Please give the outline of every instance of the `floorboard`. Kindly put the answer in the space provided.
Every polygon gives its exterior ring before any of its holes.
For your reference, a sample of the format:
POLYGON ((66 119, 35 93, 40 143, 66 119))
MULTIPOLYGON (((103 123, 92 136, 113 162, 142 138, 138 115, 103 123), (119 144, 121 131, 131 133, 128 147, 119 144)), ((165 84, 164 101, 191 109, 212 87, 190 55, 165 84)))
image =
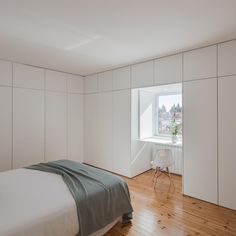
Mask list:
POLYGON ((129 185, 134 212, 132 223, 124 226, 120 222, 105 235, 108 236, 119 236, 123 235, 136 236, 171 236, 181 236, 185 235, 190 236, 196 235, 227 236, 236 236, 236 211, 217 206, 203 201, 182 195, 182 178, 176 175, 172 175, 173 182, 175 187, 169 185, 168 177, 163 175, 158 181, 155 190, 152 181, 153 171, 151 170, 132 179, 125 179, 129 185))

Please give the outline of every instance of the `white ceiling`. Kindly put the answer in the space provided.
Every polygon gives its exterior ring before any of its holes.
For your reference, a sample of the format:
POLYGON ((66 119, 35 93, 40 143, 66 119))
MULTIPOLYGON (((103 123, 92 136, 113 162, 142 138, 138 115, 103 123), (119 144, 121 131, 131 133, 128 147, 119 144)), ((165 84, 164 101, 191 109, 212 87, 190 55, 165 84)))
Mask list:
POLYGON ((0 58, 53 69, 84 75, 102 71, 148 59, 226 40, 236 38, 236 0, 0 0, 0 58))

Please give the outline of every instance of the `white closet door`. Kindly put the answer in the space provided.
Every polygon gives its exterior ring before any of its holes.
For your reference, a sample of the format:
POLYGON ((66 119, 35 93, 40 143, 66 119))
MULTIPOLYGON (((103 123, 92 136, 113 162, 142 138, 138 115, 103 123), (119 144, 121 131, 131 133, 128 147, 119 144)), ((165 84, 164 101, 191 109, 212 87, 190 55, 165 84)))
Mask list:
POLYGON ((46 90, 49 90, 63 92, 67 92, 67 77, 65 73, 55 71, 47 70, 46 71, 46 81, 45 79, 46 85, 45 83, 46 90))
POLYGON ((113 72, 111 71, 108 71, 98 74, 98 89, 100 92, 105 91, 111 91, 113 86, 112 87, 113 81, 113 72))
POLYGON ((130 164, 131 158, 130 160, 131 148, 131 111, 131 97, 130 90, 119 91, 113 92, 113 171, 121 175, 130 177, 130 164))
POLYGON ((12 63, 5 61, 0 60, 0 85, 8 86, 12 86, 12 63))
POLYGON ((218 124, 219 130, 219 204, 232 209, 236 209, 236 190, 235 186, 236 174, 235 168, 236 168, 235 142, 236 127, 235 123, 236 119, 236 105, 235 107, 236 95, 235 91, 236 85, 236 76, 232 76, 226 77, 219 78, 218 91, 218 98, 219 126, 218 124))
POLYGON ((27 89, 14 88, 13 91, 13 149, 13 168, 17 168, 37 163, 44 161, 44 91, 27 89))
POLYGON ((85 100, 84 103, 84 143, 84 162, 92 165, 97 166, 98 154, 98 148, 97 150, 98 144, 98 94, 91 94, 83 96, 85 100))
POLYGON ((218 74, 219 76, 234 75, 236 74, 236 40, 235 40, 227 42, 223 43, 222 43, 218 45, 218 74))
POLYGON ((98 92, 98 75, 96 74, 94 75, 93 75, 85 77, 84 84, 84 92, 87 94, 94 93, 98 92))
POLYGON ((31 66, 19 64, 14 63, 16 64, 13 64, 13 86, 16 87, 25 88, 40 89, 44 89, 44 69, 39 68, 31 66))
POLYGON ((67 159, 67 94, 63 93, 53 92, 46 92, 46 146, 45 151, 46 151, 45 155, 46 161, 51 161, 59 159, 67 159))
POLYGON ((184 81, 187 81, 199 79, 213 78, 217 76, 217 47, 218 46, 214 45, 212 46, 206 47, 190 51, 184 53, 184 72, 183 70, 184 76, 184 81))
POLYGON ((68 94, 68 157, 69 159, 81 162, 83 161, 83 95, 77 94, 68 94))
POLYGON ((213 203, 217 203, 217 79, 207 79, 198 81, 186 82, 184 84, 184 194, 201 199, 213 203))
POLYGON ((141 63, 134 65, 131 66, 131 80, 132 88, 140 88, 148 86, 153 86, 154 82, 154 61, 149 61, 147 62, 141 63))
POLYGON ((84 77, 76 75, 68 74, 67 75, 67 81, 68 85, 67 83, 68 92, 71 93, 78 93, 83 94, 84 92, 84 77))
POLYGON ((11 169, 12 165, 12 88, 8 87, 0 87, 0 111, 1 109, 0 116, 0 167, 0 171, 8 170, 11 169))
POLYGON ((113 90, 127 89, 131 87, 131 70, 129 65, 128 67, 118 68, 120 69, 113 70, 113 90))
POLYGON ((105 93, 100 93, 99 96, 99 100, 98 121, 98 160, 99 158, 98 166, 101 168, 112 171, 112 92, 107 92, 105 93))
POLYGON ((166 57, 165 57, 155 60, 155 66, 154 64, 155 70, 155 84, 158 85, 169 84, 174 83, 178 83, 182 82, 182 54, 176 54, 178 55, 174 55, 166 57))

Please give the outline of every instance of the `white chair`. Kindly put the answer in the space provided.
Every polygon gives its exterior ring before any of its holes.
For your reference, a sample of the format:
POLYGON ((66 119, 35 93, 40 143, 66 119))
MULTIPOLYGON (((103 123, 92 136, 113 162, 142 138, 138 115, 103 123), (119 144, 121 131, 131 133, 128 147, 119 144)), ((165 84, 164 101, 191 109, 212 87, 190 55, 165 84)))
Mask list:
POLYGON ((174 163, 174 159, 172 153, 173 152, 169 149, 159 149, 161 150, 157 150, 153 161, 152 160, 152 165, 155 170, 155 172, 153 178, 153 182, 155 179, 155 183, 154 187, 156 186, 157 180, 162 174, 164 174, 169 177, 170 183, 170 184, 172 183, 174 187, 174 184, 171 177, 169 169, 174 163))

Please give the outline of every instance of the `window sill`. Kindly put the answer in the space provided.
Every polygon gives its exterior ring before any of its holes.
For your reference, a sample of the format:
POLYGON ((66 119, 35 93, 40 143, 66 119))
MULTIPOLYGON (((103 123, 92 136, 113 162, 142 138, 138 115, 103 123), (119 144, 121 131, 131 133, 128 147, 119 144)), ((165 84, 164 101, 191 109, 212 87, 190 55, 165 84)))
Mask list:
POLYGON ((181 137, 180 140, 179 140, 175 143, 172 142, 171 139, 172 138, 164 137, 153 136, 153 137, 142 139, 139 140, 143 142, 148 142, 156 144, 166 145, 169 146, 182 147, 182 141, 181 137))

